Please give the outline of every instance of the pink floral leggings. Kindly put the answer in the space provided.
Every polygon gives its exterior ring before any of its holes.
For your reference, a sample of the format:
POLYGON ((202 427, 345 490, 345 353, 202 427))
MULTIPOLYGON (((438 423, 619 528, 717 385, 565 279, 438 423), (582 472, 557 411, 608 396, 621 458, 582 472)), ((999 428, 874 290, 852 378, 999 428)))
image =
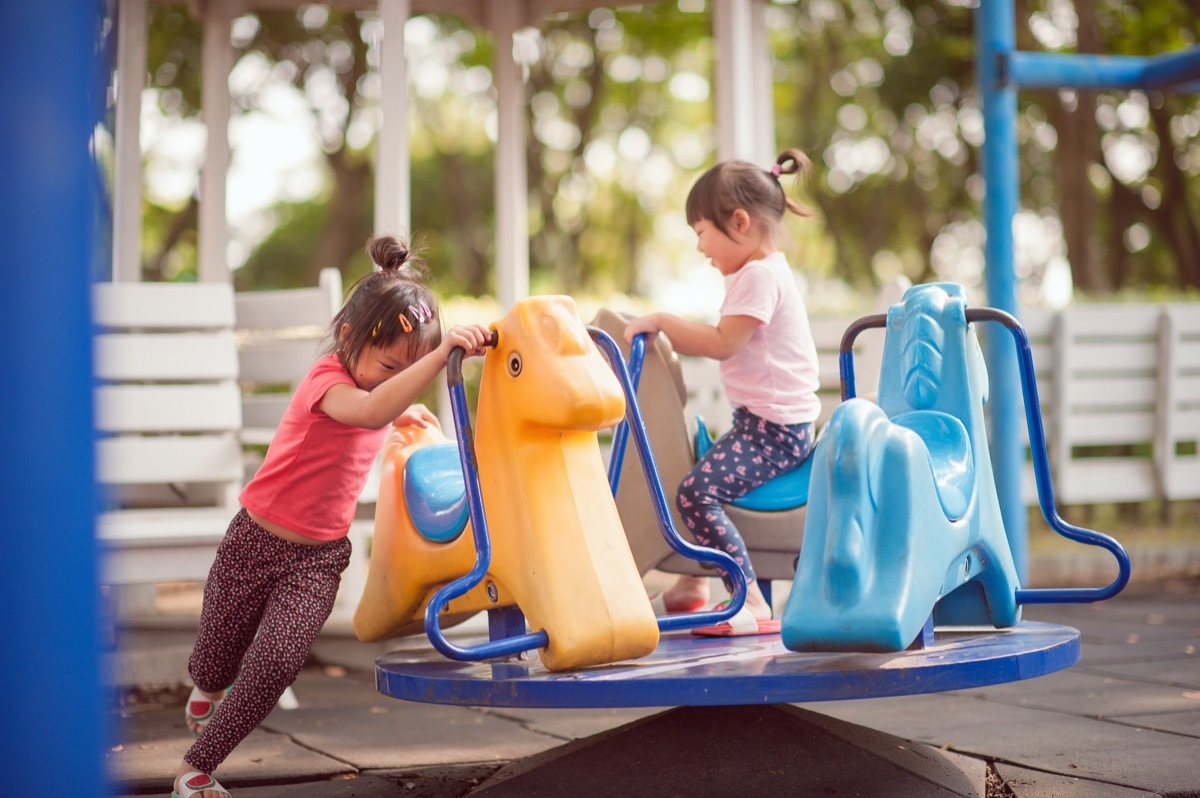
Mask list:
POLYGON ((211 775, 239 743, 271 712, 282 694, 298 675, 319 632, 331 612, 342 572, 349 563, 351 544, 347 538, 311 546, 289 542, 261 528, 244 509, 235 516, 218 550, 205 587, 198 635, 189 663, 189 672, 198 688, 212 693, 234 685, 184 759, 197 770, 211 775))

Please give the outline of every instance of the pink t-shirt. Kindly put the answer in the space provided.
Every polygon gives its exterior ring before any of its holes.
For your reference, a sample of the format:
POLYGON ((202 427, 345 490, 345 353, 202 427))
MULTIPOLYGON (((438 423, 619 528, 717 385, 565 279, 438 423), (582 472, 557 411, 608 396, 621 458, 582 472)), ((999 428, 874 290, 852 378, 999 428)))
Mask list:
POLYGON ((251 481, 240 494, 240 502, 249 511, 298 534, 322 541, 335 540, 346 536, 355 513, 357 501, 384 440, 387 428, 375 430, 341 424, 317 408, 332 385, 343 383, 354 385, 354 380, 335 355, 319 359, 298 386, 273 438, 263 463, 251 481))
POLYGON ((775 253, 763 259, 748 262, 728 278, 726 296, 720 311, 721 316, 749 316, 761 322, 748 343, 736 354, 720 362, 720 374, 727 397, 735 407, 744 407, 756 415, 778 424, 795 424, 816 421, 821 408, 816 392, 819 386, 817 353, 805 305, 783 253, 775 253))

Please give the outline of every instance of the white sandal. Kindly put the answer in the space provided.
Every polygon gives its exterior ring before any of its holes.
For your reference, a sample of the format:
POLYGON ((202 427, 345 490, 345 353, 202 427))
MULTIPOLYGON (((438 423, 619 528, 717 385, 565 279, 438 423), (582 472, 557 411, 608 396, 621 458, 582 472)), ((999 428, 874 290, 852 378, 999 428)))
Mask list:
POLYGON ((172 798, 190 798, 207 790, 216 791, 231 798, 231 794, 226 790, 210 775, 197 771, 191 771, 182 775, 176 780, 177 788, 172 793, 172 798))
MULTIPOLYGON (((208 724, 223 699, 211 699, 204 695, 197 686, 193 688, 185 704, 185 718, 203 728, 208 724)), ((199 733, 192 731, 194 735, 198 737, 199 733)))

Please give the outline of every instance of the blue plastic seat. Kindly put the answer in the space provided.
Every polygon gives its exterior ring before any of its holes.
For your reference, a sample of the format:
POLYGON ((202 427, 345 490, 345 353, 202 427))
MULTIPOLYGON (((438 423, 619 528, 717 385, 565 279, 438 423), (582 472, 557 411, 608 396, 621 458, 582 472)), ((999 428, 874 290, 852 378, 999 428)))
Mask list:
POLYGON ((407 461, 404 474, 404 495, 412 521, 421 535, 432 542, 447 543, 456 539, 463 531, 469 518, 469 504, 466 499, 466 490, 457 444, 447 443, 428 446, 414 451, 407 461))
MULTIPOLYGON (((732 506, 748 510, 767 512, 777 512, 794 509, 805 505, 808 500, 809 482, 812 471, 812 456, 795 469, 778 476, 731 502, 732 506)), ((703 419, 696 416, 697 429, 695 440, 695 451, 698 460, 713 444, 703 419)))

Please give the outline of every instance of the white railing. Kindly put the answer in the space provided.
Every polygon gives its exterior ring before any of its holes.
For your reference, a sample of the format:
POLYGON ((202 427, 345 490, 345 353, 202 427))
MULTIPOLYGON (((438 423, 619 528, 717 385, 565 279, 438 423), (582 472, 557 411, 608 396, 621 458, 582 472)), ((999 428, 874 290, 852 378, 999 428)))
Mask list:
MULTIPOLYGON (((1062 504, 1200 499, 1200 303, 1154 304, 1150 303, 1079 305, 1060 312, 1028 311, 1020 320, 1030 340, 1049 451, 1055 498, 1062 504)), ((710 430, 721 432, 728 428, 730 409, 722 391, 715 361, 684 357, 683 364, 688 393, 688 413, 702 416, 710 430)), ((821 364, 822 425, 841 398, 837 356, 842 333, 855 317, 816 316, 812 320, 821 364)), ((868 330, 859 339, 878 333, 879 342, 864 341, 855 359, 858 395, 870 396, 878 377, 878 357, 882 349, 882 331, 868 330)), ((1030 505, 1038 501, 1031 465, 1025 466, 1024 495, 1030 505)), ((990 390, 1020 390, 1020 386, 993 385, 990 390)), ((1024 425, 1013 433, 1028 441, 1028 432, 1024 425)), ((997 333, 984 328, 980 334, 997 333)))

